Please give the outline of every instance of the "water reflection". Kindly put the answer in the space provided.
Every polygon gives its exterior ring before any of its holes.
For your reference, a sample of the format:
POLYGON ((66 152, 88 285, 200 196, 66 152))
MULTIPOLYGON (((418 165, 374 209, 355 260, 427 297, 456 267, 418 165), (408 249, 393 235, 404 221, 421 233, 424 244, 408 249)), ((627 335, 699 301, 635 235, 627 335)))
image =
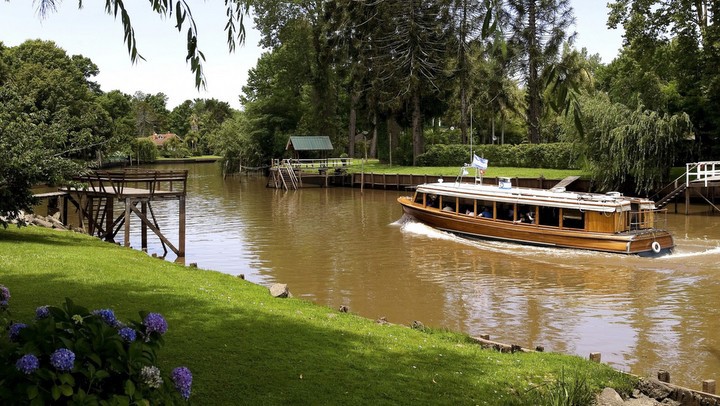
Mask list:
MULTIPOLYGON (((668 226, 676 237, 677 249, 673 255, 653 259, 583 251, 519 246, 510 243, 468 241, 404 219, 395 199, 404 192, 340 188, 328 189, 314 188, 288 192, 265 188, 265 179, 242 176, 223 180, 215 164, 197 164, 182 167, 190 170, 187 205, 187 262, 197 262, 199 266, 231 274, 245 274, 248 280, 267 285, 276 282, 288 283, 293 294, 333 308, 346 304, 352 312, 371 318, 385 317, 391 322, 408 324, 417 319, 428 325, 460 330, 476 335, 488 333, 495 340, 531 347, 542 344, 547 350, 588 356, 592 352, 601 352, 603 362, 640 375, 654 375, 659 368, 671 371, 673 382, 697 388, 703 379, 720 379, 720 264, 720 217, 706 214, 668 216, 668 226)), ((177 234, 174 206, 162 210, 159 202, 154 209, 164 230, 173 242, 177 234)), ((138 226, 133 225, 133 244, 139 246, 138 226)), ((161 251, 151 240, 150 252, 161 251)))

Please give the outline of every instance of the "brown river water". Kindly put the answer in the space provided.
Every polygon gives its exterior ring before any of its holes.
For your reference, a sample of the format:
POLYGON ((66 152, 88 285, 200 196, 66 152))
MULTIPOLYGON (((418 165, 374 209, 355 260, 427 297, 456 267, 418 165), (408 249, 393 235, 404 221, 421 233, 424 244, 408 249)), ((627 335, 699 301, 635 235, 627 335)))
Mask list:
MULTIPOLYGON (((234 275, 244 274, 247 280, 260 284, 286 283, 294 296, 334 308, 345 304, 352 313, 373 319, 384 317, 391 323, 409 324, 417 320, 428 326, 458 330, 474 335, 487 334, 494 340, 531 348, 542 344, 545 350, 588 357, 591 352, 601 352, 602 361, 618 369, 643 376, 654 376, 660 368, 670 372, 672 383, 698 389, 704 379, 720 379, 720 215, 713 215, 706 206, 692 206, 693 215, 668 214, 668 228, 674 235, 677 248, 672 255, 660 258, 644 258, 575 250, 529 247, 501 242, 469 241, 405 219, 396 198, 410 192, 344 188, 310 188, 288 191, 265 188, 265 177, 237 176, 223 180, 216 164, 154 166, 158 169, 188 169, 186 263, 234 275)), ((152 204, 161 226, 172 241, 177 241, 177 202, 152 204)), ((132 223, 132 245, 140 247, 138 220, 132 223)), ((151 234, 149 251, 161 253, 158 239, 151 234)))

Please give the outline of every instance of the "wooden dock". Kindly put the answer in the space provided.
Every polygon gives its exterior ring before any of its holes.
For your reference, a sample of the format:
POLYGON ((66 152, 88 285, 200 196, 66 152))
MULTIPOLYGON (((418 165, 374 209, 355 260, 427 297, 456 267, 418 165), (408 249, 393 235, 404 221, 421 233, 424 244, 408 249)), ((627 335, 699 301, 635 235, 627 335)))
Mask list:
POLYGON ((65 224, 69 224, 68 209, 72 204, 77 210, 80 227, 89 234, 97 236, 107 241, 114 242, 119 230, 123 229, 123 246, 130 246, 130 227, 132 215, 137 216, 141 222, 141 249, 147 250, 147 230, 150 229, 160 240, 166 256, 168 247, 180 258, 185 256, 186 198, 187 170, 120 169, 112 170, 95 171, 74 179, 78 186, 64 188, 57 192, 39 194, 36 198, 63 199, 61 221, 65 224), (152 203, 161 200, 178 200, 178 214, 179 234, 177 243, 171 242, 162 232, 152 207, 152 203), (115 202, 123 204, 123 211, 115 217, 115 202))

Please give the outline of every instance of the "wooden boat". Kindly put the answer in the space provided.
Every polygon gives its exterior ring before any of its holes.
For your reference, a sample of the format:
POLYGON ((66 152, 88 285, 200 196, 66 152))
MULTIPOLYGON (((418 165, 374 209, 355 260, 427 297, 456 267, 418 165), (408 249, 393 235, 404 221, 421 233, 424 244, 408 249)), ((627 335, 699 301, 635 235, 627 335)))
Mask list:
POLYGON ((657 227, 658 223, 665 220, 664 211, 656 209, 653 201, 644 198, 626 197, 616 191, 605 194, 569 192, 563 188, 539 189, 513 187, 508 179, 500 178, 498 186, 464 182, 419 184, 413 196, 405 196, 397 198, 405 213, 421 222, 438 229, 473 238, 502 240, 535 245, 593 250, 615 253, 655 256, 670 253, 675 246, 671 233, 657 227))

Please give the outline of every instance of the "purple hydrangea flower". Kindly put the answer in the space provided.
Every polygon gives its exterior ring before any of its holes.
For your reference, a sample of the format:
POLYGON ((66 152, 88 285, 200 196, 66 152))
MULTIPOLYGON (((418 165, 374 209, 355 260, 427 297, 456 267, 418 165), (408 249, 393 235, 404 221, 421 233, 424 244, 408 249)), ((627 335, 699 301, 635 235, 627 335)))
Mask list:
POLYGON ((0 307, 4 308, 8 306, 10 297, 11 297, 9 289, 3 285, 0 285, 0 307))
POLYGON ((27 327, 27 324, 21 323, 13 323, 9 328, 9 339, 14 342, 18 340, 19 336, 21 330, 27 327))
POLYGON ((45 306, 40 306, 36 308, 36 318, 37 320, 44 319, 50 316, 50 314, 49 309, 47 305, 43 305, 45 306))
POLYGON ((60 348, 51 354, 50 361, 53 366, 60 371, 69 371, 74 367, 75 354, 71 350, 64 348, 60 348))
POLYGON ((39 368, 39 360, 35 355, 31 354, 27 354, 20 358, 16 363, 16 368, 20 371, 26 374, 30 374, 39 368))
POLYGON ((172 372, 171 377, 174 384, 176 388, 184 399, 189 399, 191 393, 192 377, 192 373, 188 368, 184 367, 176 367, 172 372))
POLYGON ((123 340, 127 342, 132 342, 136 340, 136 333, 134 329, 127 327, 122 327, 118 332, 118 333, 123 340))
POLYGON ((112 309, 99 309, 97 310, 93 310, 91 313, 94 315, 101 317, 103 321, 107 324, 112 327, 116 327, 118 321, 112 309))
POLYGON ((146 328, 146 333, 149 334, 153 332, 156 332, 162 335, 167 331, 168 326, 166 321, 163 316, 158 313, 148 313, 143 322, 146 328))

